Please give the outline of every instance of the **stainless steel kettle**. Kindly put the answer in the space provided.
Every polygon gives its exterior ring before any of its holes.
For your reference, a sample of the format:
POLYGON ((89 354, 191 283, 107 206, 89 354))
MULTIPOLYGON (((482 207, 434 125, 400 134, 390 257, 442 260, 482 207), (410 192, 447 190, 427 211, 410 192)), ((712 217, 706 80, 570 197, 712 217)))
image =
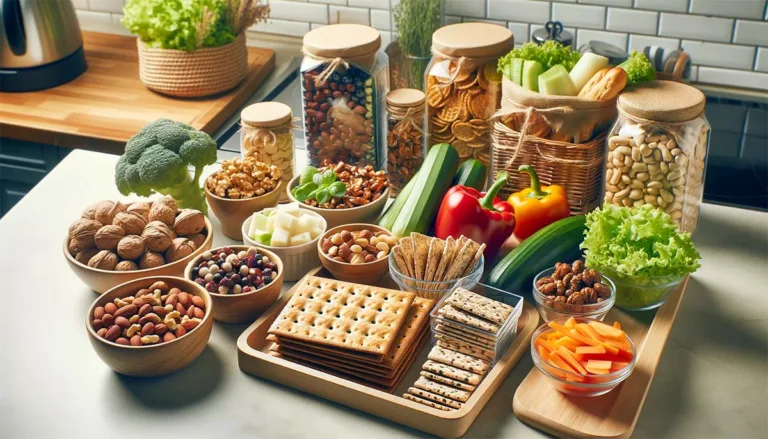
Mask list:
POLYGON ((0 0, 0 91, 7 92, 31 91, 53 87, 71 81, 87 69, 83 48, 83 41, 77 17, 71 0, 0 0))

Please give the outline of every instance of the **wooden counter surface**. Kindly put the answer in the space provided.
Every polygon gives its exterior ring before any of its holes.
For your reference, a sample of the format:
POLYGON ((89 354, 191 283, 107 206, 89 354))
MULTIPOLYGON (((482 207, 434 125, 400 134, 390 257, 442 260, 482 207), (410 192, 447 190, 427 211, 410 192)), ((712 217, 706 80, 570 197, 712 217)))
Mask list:
POLYGON ((146 123, 162 117, 178 120, 211 134, 255 92, 274 68, 275 52, 269 49, 248 47, 249 74, 238 87, 229 92, 208 98, 181 99, 161 95, 146 88, 139 80, 136 38, 121 35, 83 32, 88 71, 69 83, 51 89, 25 93, 0 93, 0 136, 51 145, 116 153, 122 153, 125 142, 146 123))

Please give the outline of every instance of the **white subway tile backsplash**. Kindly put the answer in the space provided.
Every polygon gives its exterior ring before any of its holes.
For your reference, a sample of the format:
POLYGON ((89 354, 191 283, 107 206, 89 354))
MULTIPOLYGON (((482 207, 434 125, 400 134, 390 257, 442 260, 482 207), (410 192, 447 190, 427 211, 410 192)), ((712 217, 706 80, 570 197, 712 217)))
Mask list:
POLYGON ((72 2, 75 9, 82 9, 84 10, 89 9, 88 0, 73 0, 72 2))
POLYGON ((634 7, 643 9, 663 11, 679 12, 683 12, 687 11, 688 5, 688 0, 634 0, 634 7))
POLYGON ((514 40, 515 44, 521 44, 529 41, 529 37, 530 27, 528 23, 523 23, 509 22, 507 26, 514 35, 514 40))
POLYGON ((445 5, 446 14, 455 15, 466 17, 471 17, 482 18, 486 17, 486 0, 446 0, 445 5))
POLYGON ((733 26, 733 19, 698 16, 667 13, 662 13, 660 18, 659 35, 664 36, 697 39, 708 41, 730 42, 733 26))
POLYGON ((342 5, 347 5, 347 0, 309 0, 310 3, 321 3, 325 4, 342 5))
POLYGON ((751 72, 718 68, 701 66, 699 67, 698 80, 699 82, 755 89, 768 90, 768 73, 751 72))
POLYGON ((270 9, 270 18, 282 20, 309 22, 325 24, 329 24, 328 6, 323 4, 298 3, 294 1, 271 0, 269 3, 270 9))
POLYGON ((678 39, 653 37, 640 35, 629 35, 629 49, 641 52, 647 46, 657 46, 662 48, 666 51, 672 51, 678 49, 680 46, 680 40, 678 39))
POLYGON ((521 22, 544 23, 550 19, 550 3, 542 1, 518 0, 488 0, 488 8, 487 15, 497 19, 521 22))
POLYGON ((90 10, 95 11, 109 12, 122 13, 124 5, 124 0, 88 0, 89 8, 90 10))
POLYGON ((763 72, 768 72, 768 48, 762 47, 757 48, 757 57, 755 65, 755 70, 763 72))
POLYGON ((585 29, 579 29, 577 32, 576 47, 580 47, 581 45, 589 42, 590 41, 602 41, 616 46, 624 50, 627 50, 627 40, 628 34, 624 33, 608 32, 585 29))
POLYGON ((637 10, 613 8, 608 8, 607 17, 606 29, 620 32, 637 33, 655 35, 656 33, 658 21, 658 13, 650 11, 637 10))
POLYGON ((389 9, 389 0, 348 0, 348 6, 358 7, 362 7, 374 9, 389 9))
POLYGON ((111 13, 105 12, 101 12, 81 10, 76 10, 76 14, 80 25, 83 30, 102 32, 123 34, 127 35, 128 31, 118 22, 113 22, 111 13))
POLYGON ((306 22, 289 21, 272 19, 271 18, 264 22, 258 23, 250 27, 249 30, 253 31, 302 37, 310 30, 310 24, 306 22))
POLYGON ((604 29, 605 25, 605 7, 556 3, 552 7, 552 19, 562 22, 570 26, 581 28, 604 29))
POLYGON ((390 30, 391 26, 390 17, 390 12, 385 10, 381 10, 371 9, 370 14, 371 26, 379 30, 390 30))
POLYGON ((683 49, 690 55, 692 63, 700 65, 733 68, 738 69, 751 70, 753 65, 755 54, 755 47, 703 42, 683 40, 682 45, 683 49))
POLYGON ((339 6, 329 6, 330 10, 329 18, 331 24, 344 23, 350 23, 355 24, 370 25, 370 14, 368 9, 360 8, 355 8, 339 6))
POLYGON ((761 19, 765 10, 766 0, 691 0, 690 13, 697 14, 730 17, 761 19))
POLYGON ((583 4, 589 4, 607 6, 628 7, 632 7, 632 0, 578 0, 578 3, 583 4))
POLYGON ((381 48, 385 48, 392 42, 393 38, 393 33, 389 31, 382 31, 380 32, 381 38, 381 48))
POLYGON ((753 44, 761 46, 768 46, 768 23, 764 22, 741 20, 737 20, 735 29, 734 42, 740 44, 753 44))

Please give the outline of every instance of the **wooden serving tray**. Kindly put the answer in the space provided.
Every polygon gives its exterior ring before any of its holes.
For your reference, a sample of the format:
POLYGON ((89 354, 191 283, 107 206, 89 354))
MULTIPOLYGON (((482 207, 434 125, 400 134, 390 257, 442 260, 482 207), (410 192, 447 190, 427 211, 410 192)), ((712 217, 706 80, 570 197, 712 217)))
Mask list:
MULTIPOLYGON (((539 324, 539 315, 535 308, 526 301, 519 320, 517 336, 501 359, 497 362, 461 409, 456 411, 446 412, 404 399, 400 397, 417 378, 432 343, 425 343, 415 358, 398 389, 391 394, 279 358, 269 355, 269 349, 273 343, 266 341, 268 329, 295 291, 295 286, 272 306, 237 339, 239 369, 249 374, 267 379, 422 431, 445 438, 458 438, 466 432, 494 393, 502 383, 516 363, 529 348, 531 336, 539 324)), ((307 275, 333 278, 324 268, 319 267, 310 271, 307 275)), ((378 285, 391 288, 394 282, 387 275, 378 285)))
POLYGON ((636 367, 631 375, 613 391, 597 397, 576 397, 563 394, 552 387, 548 379, 535 367, 522 382, 514 395, 513 408, 515 415, 525 423, 558 437, 593 438, 627 438, 632 434, 680 305, 689 278, 687 277, 680 286, 656 312, 640 312, 632 313, 613 308, 605 318, 605 322, 619 321, 623 329, 636 344, 638 352, 636 367))

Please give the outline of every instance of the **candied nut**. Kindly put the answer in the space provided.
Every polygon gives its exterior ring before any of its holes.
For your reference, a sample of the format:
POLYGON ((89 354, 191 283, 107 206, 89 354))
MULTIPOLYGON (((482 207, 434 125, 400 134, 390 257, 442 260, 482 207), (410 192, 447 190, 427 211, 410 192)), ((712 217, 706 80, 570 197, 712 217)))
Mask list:
POLYGON ((584 263, 582 260, 576 260, 572 265, 572 271, 574 274, 578 274, 582 272, 585 268, 584 263))
POLYGON ((567 298, 567 304, 576 305, 583 305, 585 302, 584 298, 584 294, 581 292, 576 292, 572 294, 567 298))
POLYGON ((593 288, 587 287, 586 287, 581 290, 581 294, 583 294, 585 303, 588 304, 596 303, 598 297, 596 292, 593 288))
POLYGON ((609 298, 611 295, 611 289, 607 285, 600 282, 597 282, 592 285, 592 287, 597 294, 600 298, 609 298))
POLYGON ((583 273, 574 276, 571 281, 570 286, 574 291, 580 291, 583 286, 583 273))
POLYGON ((555 283, 557 295, 561 296, 565 293, 566 287, 566 286, 562 280, 555 280, 555 283))
POLYGON ((558 265, 556 265, 556 268, 552 276, 554 279, 559 280, 564 278, 566 274, 570 273, 571 269, 571 268, 570 264, 565 263, 561 263, 558 265))
POLYGON ((555 294, 557 290, 557 286, 554 281, 555 280, 549 279, 553 281, 545 283, 538 287, 540 293, 544 295, 548 295, 555 294))
POLYGON ((536 282, 536 287, 540 289, 542 286, 548 283, 554 283, 554 279, 550 276, 546 276, 541 278, 536 282))
POLYGON ((587 267, 582 274, 583 282, 589 287, 593 286, 596 282, 600 282, 602 280, 600 274, 596 271, 587 267))
POLYGON ((566 300, 565 296, 557 296, 554 300, 554 309, 557 311, 565 311, 567 306, 566 304, 566 300))

